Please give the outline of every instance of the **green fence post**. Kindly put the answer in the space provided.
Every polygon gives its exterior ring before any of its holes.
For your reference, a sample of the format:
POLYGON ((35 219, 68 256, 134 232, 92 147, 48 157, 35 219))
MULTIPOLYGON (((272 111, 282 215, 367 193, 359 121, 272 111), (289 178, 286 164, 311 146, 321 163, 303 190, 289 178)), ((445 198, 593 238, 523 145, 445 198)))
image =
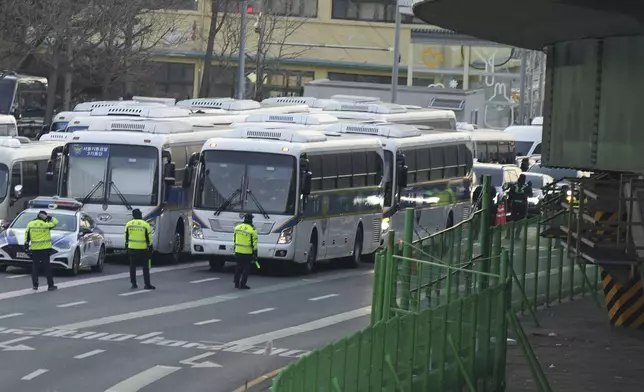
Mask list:
MULTIPOLYGON (((490 242, 491 238, 489 229, 491 225, 489 206, 491 201, 489 189, 491 185, 491 176, 485 175, 483 179, 482 198, 482 206, 481 227, 480 229, 481 237, 482 269, 483 272, 490 273, 490 263, 491 249, 490 242)), ((482 276, 481 281, 481 288, 486 288, 489 280, 487 276, 482 276)))
POLYGON ((393 273, 394 268, 396 268, 396 261, 393 256, 394 255, 395 233, 394 231, 389 231, 387 239, 387 245, 385 265, 384 268, 386 272, 385 276, 384 295, 381 320, 385 320, 389 319, 391 312, 391 303, 392 295, 395 295, 396 285, 395 277, 393 273))
POLYGON ((546 282, 546 292, 545 303, 548 308, 550 304, 551 284, 551 279, 552 273, 551 275, 552 261, 552 253, 553 249, 552 248, 553 242, 552 238, 548 238, 548 251, 546 265, 546 276, 545 274, 546 282))
MULTIPOLYGON (((522 220, 522 225, 521 229, 522 233, 521 239, 522 247, 522 257, 521 284, 525 291, 526 286, 527 272, 527 264, 528 242, 527 238, 528 226, 528 219, 526 218, 522 220)), ((521 310, 522 314, 525 310, 525 307, 522 305, 521 310)))
POLYGON ((385 283, 384 276, 385 271, 383 267, 384 263, 384 258, 382 252, 376 252, 375 267, 374 286, 372 296, 372 304, 371 321, 370 325, 374 326, 373 325, 381 319, 383 301, 384 281, 385 283))
POLYGON ((575 284, 574 280, 575 276, 575 270, 576 262, 575 257, 577 256, 571 257, 570 251, 566 251, 566 256, 568 257, 569 263, 570 272, 569 281, 569 300, 573 300, 575 293, 575 284))
POLYGON ((538 282, 539 284, 540 262, 540 232, 541 232, 539 220, 537 216, 536 236, 535 247, 536 247, 535 256, 534 277, 533 300, 533 306, 537 308, 538 302, 539 290, 538 282))
POLYGON ((496 338, 496 343, 495 358, 493 370, 493 386, 495 390, 499 390, 503 381, 501 377, 503 369, 506 365, 505 360, 505 353, 507 349, 507 345, 506 332, 507 328, 505 315, 507 308, 507 298, 508 277, 509 253, 507 249, 502 249, 500 257, 500 271, 499 283, 503 288, 497 297, 497 330, 495 334, 496 338))
POLYGON ((401 308, 405 310, 410 310, 409 306, 410 302, 411 263, 408 258, 411 258, 412 252, 414 217, 414 208, 405 208, 405 226, 403 238, 403 257, 407 258, 403 260, 403 272, 401 290, 401 308))
MULTIPOLYGON (((446 284, 446 304, 450 303, 452 299, 453 281, 453 275, 457 272, 447 269, 446 284)), ((448 260, 448 265, 454 266, 454 244, 455 236, 451 234, 448 238, 450 245, 449 243, 448 260)))

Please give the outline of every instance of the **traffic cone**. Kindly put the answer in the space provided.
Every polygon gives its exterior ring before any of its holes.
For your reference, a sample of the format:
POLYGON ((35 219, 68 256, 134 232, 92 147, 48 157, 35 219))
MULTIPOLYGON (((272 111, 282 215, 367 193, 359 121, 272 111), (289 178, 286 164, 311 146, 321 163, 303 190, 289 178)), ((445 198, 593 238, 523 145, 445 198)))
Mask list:
POLYGON ((498 206, 496 216, 496 225, 505 225, 507 222, 506 214, 505 209, 504 203, 500 203, 498 206))

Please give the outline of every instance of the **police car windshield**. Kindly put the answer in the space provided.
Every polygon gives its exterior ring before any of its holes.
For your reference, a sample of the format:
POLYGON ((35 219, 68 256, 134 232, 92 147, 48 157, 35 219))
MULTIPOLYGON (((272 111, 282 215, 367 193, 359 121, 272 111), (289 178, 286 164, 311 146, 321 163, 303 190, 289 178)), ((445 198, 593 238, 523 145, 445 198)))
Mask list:
POLYGON ((9 171, 7 166, 3 164, 0 164, 0 202, 2 202, 6 197, 8 192, 9 176, 9 171))
MULTIPOLYGON (((209 209, 217 209, 225 202, 236 189, 249 189, 256 198, 258 202, 268 214, 293 214, 295 201, 295 157, 287 155, 241 151, 206 151, 204 155, 205 165, 205 175, 199 177, 195 207, 209 209)), ((250 196, 242 202, 239 197, 235 197, 225 211, 261 212, 250 196)))
MULTIPOLYGON (((48 215, 56 218, 59 222, 57 226, 52 230, 58 231, 71 232, 75 232, 77 224, 77 219, 75 214, 60 214, 56 213, 48 212, 48 215)), ((28 223, 33 220, 37 218, 38 211, 26 211, 22 213, 14 220, 10 226, 10 228, 19 229, 25 229, 28 223)))
POLYGON ((517 156, 527 156, 533 144, 533 142, 529 141, 516 141, 515 144, 515 148, 517 156))

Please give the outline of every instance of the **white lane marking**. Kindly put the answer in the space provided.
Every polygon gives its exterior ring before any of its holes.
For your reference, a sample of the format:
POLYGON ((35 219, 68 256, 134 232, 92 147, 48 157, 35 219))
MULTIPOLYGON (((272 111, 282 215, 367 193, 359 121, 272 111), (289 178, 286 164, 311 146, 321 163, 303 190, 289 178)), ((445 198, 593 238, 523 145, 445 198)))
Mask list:
POLYGON ((274 331, 242 339, 228 343, 229 345, 252 346, 267 342, 323 328, 342 322, 368 315, 372 312, 370 306, 351 311, 334 315, 303 324, 274 331))
POLYGON ((62 308, 71 307, 80 305, 85 304, 88 302, 86 301, 76 301, 78 302, 74 302, 63 304, 57 305, 57 307, 62 308))
POLYGON ((217 277, 212 277, 214 278, 208 278, 191 281, 188 283, 194 284, 206 282, 211 281, 219 280, 221 278, 217 277))
POLYGON ((106 350, 102 350, 98 349, 82 354, 78 355, 73 358, 78 359, 82 359, 86 358, 103 353, 106 350))
POLYGON ((0 315, 0 319, 3 319, 15 317, 23 315, 23 313, 10 313, 12 314, 0 315))
POLYGON ((151 332, 153 333, 148 333, 137 337, 134 339, 141 340, 145 340, 155 336, 161 335, 164 333, 162 332, 151 332))
POLYGON ((213 319, 211 320, 207 320, 194 323, 194 325, 201 326, 201 325, 205 325, 218 322, 222 321, 219 319, 213 319))
POLYGON ((271 310, 275 310, 275 308, 263 308, 265 309, 261 309, 254 311, 248 312, 248 314, 254 315, 263 313, 273 311, 271 310))
POLYGON ((199 360, 216 354, 216 352, 207 352, 187 359, 179 362, 181 364, 189 365, 193 368, 220 368, 223 366, 212 361, 194 362, 199 360))
POLYGON ((16 343, 27 340, 29 340, 33 337, 27 336, 29 337, 23 337, 14 339, 7 341, 1 342, 0 344, 0 348, 2 348, 2 351, 28 351, 35 350, 34 348, 23 344, 13 345, 13 346, 10 344, 16 343))
POLYGON ((5 277, 8 279, 12 279, 21 278, 29 276, 30 275, 24 274, 20 274, 18 275, 14 275, 5 277))
POLYGON ((139 290, 137 291, 132 291, 124 293, 119 294, 119 296, 129 296, 136 295, 140 294, 147 293, 151 292, 153 290, 139 290))
POLYGON ((22 380, 28 381, 33 379, 49 371, 47 370, 49 369, 39 369, 35 371, 23 377, 22 376, 22 380))
POLYGON ((104 392, 136 392, 153 383, 181 369, 180 367, 166 366, 157 365, 133 376, 109 388, 104 392))
POLYGON ((316 301, 330 298, 338 296, 340 294, 331 294, 327 295, 318 297, 310 298, 309 301, 316 301))
MULTIPOLYGON (((244 292, 233 296, 217 296, 171 305, 137 311, 104 317, 71 324, 52 327, 57 329, 72 330, 82 329, 99 326, 148 317, 217 304, 237 299, 270 293, 310 285, 310 282, 298 281, 292 281, 263 287, 244 292)), ((324 277, 319 280, 325 282, 342 279, 367 275, 371 272, 345 272, 324 277)))
MULTIPOLYGON (((115 274, 102 276, 83 279, 72 280, 59 283, 57 285, 59 289, 69 288, 74 287, 108 281, 129 278, 129 272, 115 274)), ((47 293, 46 289, 37 291, 30 289, 24 289, 1 293, 0 294, 0 300, 2 300, 29 295, 47 293)), ((205 266, 205 262, 196 262, 182 265, 154 268, 150 270, 151 274, 192 268, 205 266)), ((142 276, 142 271, 138 271, 137 275, 142 276)))

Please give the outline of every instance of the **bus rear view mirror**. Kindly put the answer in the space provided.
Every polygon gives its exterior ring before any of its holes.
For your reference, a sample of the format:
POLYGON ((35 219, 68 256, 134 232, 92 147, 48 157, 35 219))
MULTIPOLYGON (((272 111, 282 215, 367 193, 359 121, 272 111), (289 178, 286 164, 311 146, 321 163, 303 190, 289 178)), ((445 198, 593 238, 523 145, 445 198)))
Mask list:
POLYGON ((397 174, 398 180, 397 180, 399 188, 403 188, 407 187, 408 183, 408 167, 405 165, 398 168, 398 172, 397 174))
POLYGON ((23 186, 19 184, 17 186, 16 184, 12 190, 12 195, 14 199, 18 199, 22 196, 23 186))
POLYGON ((174 185, 176 181, 175 174, 175 164, 171 162, 169 162, 164 164, 164 182, 168 185, 174 185))
POLYGON ((192 178, 194 169, 192 165, 191 167, 189 164, 185 166, 184 175, 182 183, 182 187, 185 189, 189 188, 191 183, 192 178))
POLYGON ((311 190, 312 176, 311 172, 306 171, 302 173, 302 177, 301 192, 302 195, 307 196, 310 194, 311 190))
POLYGON ((46 181, 52 181, 54 177, 55 166, 55 162, 50 159, 47 161, 46 174, 46 181))

